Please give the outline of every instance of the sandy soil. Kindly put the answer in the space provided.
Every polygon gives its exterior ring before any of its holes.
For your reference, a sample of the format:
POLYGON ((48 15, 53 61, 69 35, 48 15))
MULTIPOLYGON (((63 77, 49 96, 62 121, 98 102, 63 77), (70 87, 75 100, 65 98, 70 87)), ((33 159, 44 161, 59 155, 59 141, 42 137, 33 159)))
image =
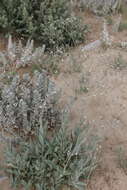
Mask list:
POLYGON ((101 166, 93 178, 90 185, 89 190, 102 190, 120 190, 118 189, 126 190, 127 181, 127 177, 121 168, 119 169, 117 161, 118 156, 116 151, 119 146, 127 146, 127 119, 126 115, 127 109, 127 89, 126 85, 127 81, 127 67, 123 70, 119 71, 112 68, 114 62, 114 58, 118 56, 119 53, 121 53, 126 61, 127 59, 126 52, 118 50, 110 49, 104 52, 100 51, 92 52, 87 53, 87 60, 83 64, 82 73, 88 77, 86 85, 89 89, 87 94, 82 93, 77 96, 75 93, 75 89, 79 87, 79 77, 81 73, 75 73, 71 74, 64 73, 60 74, 56 82, 61 88, 62 86, 64 100, 74 97, 74 94, 77 98, 77 99, 72 107, 71 118, 72 128, 80 117, 84 117, 89 125, 93 127, 97 135, 101 138, 102 142, 102 155, 101 166))
MULTIPOLYGON (((123 58, 127 63, 127 55, 126 51, 111 48, 105 51, 101 49, 93 50, 89 52, 81 52, 81 46, 74 49, 67 55, 61 61, 61 72, 57 79, 53 78, 55 82, 62 90, 62 98, 61 102, 64 106, 64 103, 68 102, 74 98, 75 100, 71 108, 71 126, 73 127, 80 117, 84 117, 87 123, 94 128, 96 134, 100 137, 102 144, 102 153, 100 165, 96 172, 93 176, 88 188, 88 190, 127 190, 127 176, 121 167, 120 169, 117 161, 118 155, 116 150, 119 146, 127 148, 127 115, 126 117, 127 109, 127 66, 122 70, 117 70, 113 68, 114 61, 118 56, 120 52, 123 58), (85 79, 85 84, 89 91, 86 93, 81 92, 77 93, 77 89, 79 89, 81 75, 84 75, 85 79), (75 68, 81 64, 80 72, 74 72, 75 68)), ((101 28, 102 19, 88 15, 84 19, 89 23, 91 23, 92 28, 94 32, 89 35, 88 42, 99 39, 101 28)), ((127 32, 123 31, 125 32, 112 34, 114 38, 114 41, 124 40, 125 42, 127 39, 127 32)), ((10 190, 8 180, 3 180, 5 181, 0 182, 0 190, 10 190)), ((0 160, 2 164, 3 157, 0 152, 0 160)), ((2 145, 0 145, 0 150, 2 149, 2 145)), ((110 29, 111 32, 111 26, 110 29)))

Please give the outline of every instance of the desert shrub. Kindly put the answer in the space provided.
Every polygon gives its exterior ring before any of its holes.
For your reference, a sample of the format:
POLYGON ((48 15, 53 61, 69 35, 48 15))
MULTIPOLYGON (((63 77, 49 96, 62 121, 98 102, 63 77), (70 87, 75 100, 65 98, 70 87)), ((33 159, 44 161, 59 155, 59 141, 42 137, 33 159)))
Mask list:
POLYGON ((63 53, 62 49, 61 52, 59 49, 59 54, 56 50, 56 52, 44 53, 45 49, 45 46, 35 48, 34 45, 34 41, 32 40, 28 40, 26 44, 26 45, 20 40, 15 42, 12 40, 12 36, 10 35, 8 39, 8 42, 7 49, 1 52, 0 53, 0 72, 2 73, 6 72, 7 73, 12 73, 17 72, 20 68, 29 67, 29 71, 32 73, 36 70, 38 70, 40 73, 42 70, 46 70, 48 73, 49 74, 59 74, 60 59, 63 53))
POLYGON ((36 138, 28 142, 21 141, 17 147, 9 145, 6 154, 6 164, 5 162, 6 167, 5 171, 9 176, 11 180, 13 187, 17 187, 17 189, 22 185, 25 190, 31 189, 32 187, 37 190, 56 190, 61 189, 62 185, 66 185, 75 189, 81 190, 85 189, 89 178, 97 165, 97 141, 93 137, 89 135, 88 128, 82 129, 77 128, 71 132, 68 132, 67 128, 63 127, 53 133, 49 137, 48 133, 47 128, 48 127, 40 125, 39 131, 36 134, 36 138))
POLYGON ((20 39, 18 43, 12 41, 12 39, 11 34, 8 39, 8 43, 7 50, 0 52, 0 59, 1 65, 2 65, 4 70, 11 69, 19 69, 19 68, 28 66, 36 63, 37 64, 42 64, 42 60, 44 56, 44 54, 45 46, 36 48, 34 48, 34 44, 33 40, 28 40, 25 46, 23 45, 21 40, 20 39))
POLYGON ((119 52, 119 54, 115 59, 113 66, 113 68, 118 70, 122 70, 127 68, 127 64, 126 59, 125 61, 123 57, 119 52))
POLYGON ((87 82, 88 84, 88 80, 87 77, 83 74, 81 74, 79 81, 79 90, 78 88, 79 93, 87 93, 89 89, 88 89, 87 85, 88 86, 87 82))
POLYGON ((113 20, 111 16, 109 14, 107 17, 106 15, 106 20, 108 25, 113 25, 113 20))
POLYGON ((118 11, 122 14, 124 18, 127 18, 127 1, 126 0, 122 0, 121 3, 120 10, 118 11))
POLYGON ((79 1, 77 0, 77 3, 81 10, 88 9, 95 13, 96 14, 101 16, 102 15, 106 15, 112 13, 117 12, 121 10, 121 5, 122 1, 120 0, 81 0, 79 1))
POLYGON ((84 32, 87 31, 87 26, 82 25, 80 19, 71 16, 71 12, 69 7, 69 1, 65 0, 42 0, 36 1, 32 0, 1 0, 0 3, 0 28, 5 30, 6 31, 19 34, 25 37, 31 37, 37 40, 41 41, 41 43, 45 44, 47 50, 48 49, 55 48, 61 46, 70 45, 74 45, 80 42, 84 41, 84 32))
POLYGON ((122 22, 121 24, 120 22, 119 31, 121 32, 125 30, 127 30, 127 22, 122 22))
POLYGON ((124 169, 123 170, 127 176, 127 160, 126 149, 125 148, 120 146, 121 147, 118 147, 116 151, 117 155, 117 162, 120 169, 124 169))
POLYGON ((119 47, 126 50, 127 48, 127 42, 125 41, 123 41, 119 43, 118 46, 119 47))
MULTIPOLYGON (((0 83, 0 128, 12 134, 14 132, 18 132, 22 134, 28 134, 34 131, 37 126, 38 128, 39 119, 41 119, 43 123, 43 124, 47 124, 49 128, 53 128, 55 126, 60 126, 60 112, 57 106, 58 100, 59 100, 60 92, 55 86, 53 82, 51 82, 44 71, 40 73, 37 71, 35 71, 33 77, 32 77, 27 73, 22 76, 22 78, 18 75, 13 75, 15 76, 10 78, 10 81, 6 80, 6 75, 3 75, 4 80, 5 81, 0 83)), ((1 80, 3 81, 2 77, 1 80)))

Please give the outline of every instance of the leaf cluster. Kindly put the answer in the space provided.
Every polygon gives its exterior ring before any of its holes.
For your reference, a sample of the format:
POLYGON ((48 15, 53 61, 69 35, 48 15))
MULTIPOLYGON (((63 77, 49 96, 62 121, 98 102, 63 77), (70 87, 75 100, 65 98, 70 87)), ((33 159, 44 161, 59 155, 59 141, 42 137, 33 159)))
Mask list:
POLYGON ((84 41, 85 33, 87 30, 87 26, 82 24, 79 18, 71 16, 70 6, 69 5, 69 1, 65 0, 37 0, 39 1, 31 0, 1 0, 0 3, 0 28, 6 32, 11 33, 16 33, 21 36, 28 37, 30 37, 39 41, 46 46, 46 49, 55 49, 60 46, 64 46, 67 45, 71 46, 75 45, 84 41))
POLYGON ((36 138, 27 142, 22 142, 16 147, 8 146, 8 150, 6 152, 6 173, 10 176, 13 186, 18 188, 22 186, 27 190, 34 188, 37 190, 59 190, 64 185, 80 190, 84 190, 86 186, 88 180, 91 174, 96 167, 97 163, 96 151, 97 143, 93 138, 89 138, 88 132, 87 128, 79 130, 77 127, 73 132, 68 132, 67 128, 63 127, 49 135, 48 131, 46 126, 39 125, 40 127, 36 134, 36 138))
POLYGON ((17 132, 22 132, 26 134, 30 132, 35 130, 36 127, 38 127, 39 121, 41 119, 43 124, 47 124, 49 128, 53 128, 57 126, 60 126, 60 112, 57 105, 59 100, 60 94, 60 90, 56 88, 54 82, 50 81, 48 77, 44 71, 42 72, 35 71, 33 77, 26 73, 21 77, 18 75, 14 75, 14 77, 12 77, 10 82, 7 80, 6 82, 6 76, 3 75, 3 78, 4 82, 1 82, 0 85, 0 126, 2 130, 10 131, 12 133, 13 130, 19 131, 17 132))

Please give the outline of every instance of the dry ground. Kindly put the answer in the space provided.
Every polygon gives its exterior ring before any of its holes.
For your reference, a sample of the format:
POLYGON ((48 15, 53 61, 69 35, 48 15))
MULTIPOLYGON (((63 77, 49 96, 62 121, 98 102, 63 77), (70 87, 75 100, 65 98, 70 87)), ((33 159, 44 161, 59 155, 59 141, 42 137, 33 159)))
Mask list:
MULTIPOLYGON (((102 141, 102 157, 100 167, 95 175, 92 181, 89 190, 120 190, 118 189, 126 190, 127 181, 127 177, 123 171, 123 170, 118 168, 117 157, 117 151, 116 151, 119 146, 127 146, 127 119, 126 115, 127 111, 127 86, 126 88, 127 80, 127 69, 125 69, 120 71, 112 69, 112 65, 114 61, 114 57, 118 57, 119 50, 110 49, 105 52, 91 52, 87 53, 88 58, 83 64, 82 72, 86 75, 88 79, 86 84, 89 90, 87 94, 83 93, 84 94, 77 95, 77 99, 74 104, 72 108, 71 116, 72 126, 77 122, 80 117, 84 117, 87 123, 94 128, 96 134, 98 134, 102 141)), ((79 85, 78 80, 79 74, 67 74, 63 73, 59 75, 57 82, 58 85, 62 86, 64 99, 74 96, 75 92, 79 85)), ((121 52, 121 53, 127 61, 126 52, 121 52)))
MULTIPOLYGON (((121 167, 119 168, 117 160, 118 156, 117 149, 119 146, 124 147, 127 153, 127 66, 122 70, 117 70, 113 68, 113 64, 116 57, 118 57, 119 53, 123 56, 123 59, 127 61, 127 52, 123 50, 116 48, 117 49, 111 48, 105 51, 101 48, 87 52, 81 52, 81 46, 70 51, 69 55, 66 55, 62 61, 61 59, 61 72, 57 78, 52 78, 55 82, 62 90, 62 99, 61 103, 63 104, 72 99, 73 97, 75 100, 71 109, 71 126, 73 127, 80 117, 84 117, 86 122, 94 129, 96 134, 100 137, 102 144, 102 149, 101 160, 100 165, 96 172, 93 176, 89 186, 88 190, 127 190, 127 176, 121 167), (84 75, 86 87, 88 88, 88 93, 80 92, 76 93, 79 88, 79 82, 81 75, 84 75), (79 69, 79 72, 74 72, 75 69, 79 69), (77 65, 81 65, 78 68, 77 65)), ((98 39, 100 35, 102 23, 101 19, 97 17, 94 17, 89 14, 85 16, 85 21, 91 24, 93 32, 89 34, 88 40, 89 42, 98 39)), ((112 33, 111 25, 109 28, 115 42, 120 40, 127 41, 127 31, 120 33, 112 33)), ((0 190, 10 190, 8 180, 0 182, 0 190)), ((2 164, 2 152, 0 156, 2 164)), ((0 145, 2 150, 3 145, 0 145)), ((113 18, 117 20, 117 17, 113 18)))

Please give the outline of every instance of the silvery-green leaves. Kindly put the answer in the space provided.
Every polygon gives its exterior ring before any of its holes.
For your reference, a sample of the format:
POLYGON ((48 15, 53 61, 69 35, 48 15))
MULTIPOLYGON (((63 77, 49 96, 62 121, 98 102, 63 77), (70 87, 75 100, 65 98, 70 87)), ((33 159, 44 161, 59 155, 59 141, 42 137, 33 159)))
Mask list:
POLYGON ((30 190, 32 186, 37 190, 60 190, 63 185, 71 187, 76 190, 82 190, 86 189, 87 185, 87 181, 96 167, 97 165, 97 143, 91 135, 90 137, 89 130, 85 128, 81 130, 78 130, 78 132, 74 129, 73 133, 68 131, 65 127, 55 131, 49 136, 46 126, 42 126, 40 121, 39 129, 38 127, 35 139, 27 142, 23 142, 21 141, 18 147, 18 152, 16 147, 12 147, 8 146, 8 150, 6 152, 6 163, 7 167, 6 171, 12 179, 12 184, 18 188, 21 183, 26 190, 30 190), (84 137, 85 140, 83 140, 83 135, 84 137))
POLYGON ((48 123, 48 127, 58 126, 57 125, 57 121, 59 124, 59 112, 57 108, 57 103, 60 96, 60 90, 56 88, 56 86, 50 81, 45 72, 40 73, 36 71, 34 73, 33 79, 29 74, 25 73, 21 79, 19 75, 15 75, 10 83, 1 83, 0 90, 0 102, 1 100, 0 109, 0 127, 2 127, 2 129, 17 129, 25 132, 26 133, 32 130, 38 125, 40 117, 42 119, 43 123, 48 123))
POLYGON ((28 40, 26 44, 26 46, 23 46, 21 41, 20 39, 18 43, 13 42, 12 40, 12 36, 10 35, 8 39, 8 46, 6 51, 2 52, 0 52, 0 59, 3 66, 3 70, 7 70, 10 66, 11 67, 18 69, 22 67, 25 67, 35 63, 38 64, 42 63, 42 58, 45 50, 45 46, 40 47, 38 48, 34 48, 34 44, 33 40, 28 40))

